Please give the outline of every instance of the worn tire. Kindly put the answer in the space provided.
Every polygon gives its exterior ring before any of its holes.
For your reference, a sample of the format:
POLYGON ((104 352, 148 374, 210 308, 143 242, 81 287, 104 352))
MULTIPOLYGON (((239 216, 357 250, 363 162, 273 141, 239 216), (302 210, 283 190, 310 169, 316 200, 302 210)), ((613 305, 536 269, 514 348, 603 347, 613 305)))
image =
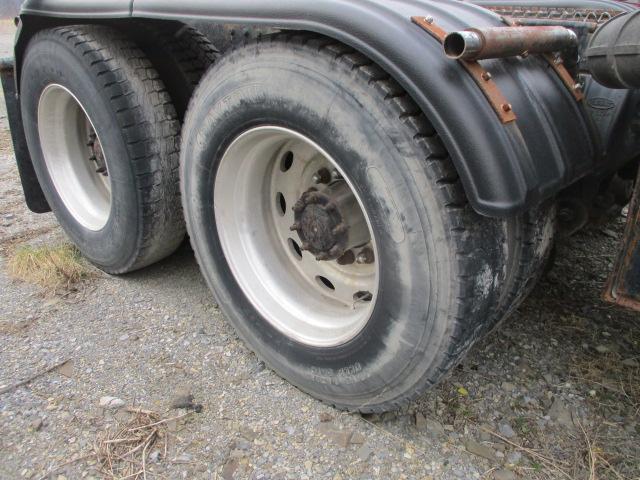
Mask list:
POLYGON ((26 138, 38 178, 47 199, 64 230, 85 256, 98 267, 109 273, 118 274, 142 268, 169 255, 181 244, 185 233, 179 198, 179 122, 168 94, 156 71, 141 50, 121 33, 102 26, 67 26, 41 31, 32 38, 27 48, 22 69, 21 102, 26 138), (105 155, 111 189, 111 201, 105 226, 96 231, 85 227, 69 209, 53 181, 42 147, 38 124, 38 108, 42 93, 50 85, 60 85, 71 92, 95 128, 105 155))
POLYGON ((230 52, 204 77, 187 114, 181 154, 182 195, 189 233, 200 267, 226 316, 239 333, 272 368, 301 389, 340 408, 365 412, 377 412, 400 407, 439 380, 489 327, 499 311, 509 267, 506 248, 507 221, 479 216, 469 206, 453 164, 432 126, 414 102, 392 78, 370 60, 346 46, 326 38, 301 34, 276 34, 230 52), (315 348, 291 340, 265 320, 238 286, 220 245, 213 212, 213 189, 218 163, 231 142, 247 128, 262 124, 288 126, 313 139, 338 160, 364 201, 380 250, 381 277, 375 308, 366 326, 355 338, 337 347, 315 348), (379 170, 375 182, 366 174, 371 169, 379 170))
POLYGON ((200 31, 193 27, 185 25, 176 30, 174 26, 157 25, 153 26, 142 24, 132 32, 129 28, 128 32, 145 53, 159 74, 169 93, 179 119, 183 119, 193 92, 206 72, 215 62, 219 54, 218 50, 200 31))

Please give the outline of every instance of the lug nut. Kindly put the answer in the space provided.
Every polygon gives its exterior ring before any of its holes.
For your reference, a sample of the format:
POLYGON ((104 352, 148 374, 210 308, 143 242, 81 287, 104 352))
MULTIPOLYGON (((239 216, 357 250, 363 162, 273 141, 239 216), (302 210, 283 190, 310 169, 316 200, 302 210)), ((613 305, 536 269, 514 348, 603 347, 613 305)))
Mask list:
POLYGON ((300 225, 297 223, 295 223, 290 227, 290 231, 298 231, 300 229, 300 225))
POLYGON ((327 169, 325 168, 321 168, 313 175, 312 180, 315 184, 326 184, 330 182, 332 177, 332 176, 331 172, 327 169))
POLYGON ((340 265, 349 265, 354 263, 355 261, 355 255, 353 251, 349 250, 342 255, 342 256, 337 259, 337 263, 340 265))
POLYGON ((337 169, 333 169, 331 172, 331 176, 333 180, 339 180, 343 178, 339 171, 337 169))
POLYGON ((374 255, 372 250, 368 248, 364 248, 356 257, 356 263, 361 264, 370 264, 374 262, 374 255))

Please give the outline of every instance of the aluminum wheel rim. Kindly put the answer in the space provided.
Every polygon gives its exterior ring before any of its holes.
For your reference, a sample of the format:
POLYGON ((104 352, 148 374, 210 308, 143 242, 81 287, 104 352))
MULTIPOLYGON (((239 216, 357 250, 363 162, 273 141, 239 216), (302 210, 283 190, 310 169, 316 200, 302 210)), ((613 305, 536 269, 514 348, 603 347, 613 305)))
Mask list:
POLYGON ((111 185, 109 180, 107 163, 101 143, 94 126, 81 103, 67 88, 57 84, 50 84, 42 91, 38 107, 38 130, 42 152, 48 172, 58 195, 73 218, 86 228, 93 231, 99 231, 106 225, 111 211, 111 185))
POLYGON ((215 220, 224 255, 236 280, 251 303, 276 329, 298 342, 318 347, 338 346, 355 337, 368 322, 376 301, 379 279, 378 254, 369 219, 352 183, 339 166, 322 148, 308 138, 292 130, 273 126, 263 126, 246 131, 231 144, 221 160, 215 182, 214 199, 215 220), (321 168, 330 168, 334 175, 349 186, 365 218, 371 241, 353 250, 360 261, 365 248, 373 252, 373 262, 341 265, 336 261, 317 261, 310 252, 300 252, 300 237, 289 229, 294 222, 293 205, 310 185, 315 185, 314 174, 321 168), (332 290, 323 279, 329 280, 332 290))

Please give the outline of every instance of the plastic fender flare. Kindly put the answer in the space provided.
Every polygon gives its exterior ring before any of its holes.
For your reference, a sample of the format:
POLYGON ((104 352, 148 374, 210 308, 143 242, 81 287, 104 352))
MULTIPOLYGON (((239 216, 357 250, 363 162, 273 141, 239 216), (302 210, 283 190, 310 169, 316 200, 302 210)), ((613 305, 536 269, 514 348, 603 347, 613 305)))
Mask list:
MULTIPOLYGON (((181 2, 170 0, 134 0, 129 12, 132 17, 186 21, 194 20, 259 25, 279 28, 311 31, 329 36, 352 46, 375 61, 400 83, 420 106, 441 137, 455 164, 472 207, 481 214, 492 216, 509 216, 531 207, 591 171, 596 161, 593 135, 582 108, 543 59, 533 58, 482 61, 511 105, 518 118, 514 123, 502 124, 478 87, 461 65, 444 57, 440 43, 411 21, 412 16, 430 16, 446 32, 470 27, 503 26, 500 17, 478 6, 453 0, 318 0, 311 2, 299 0, 192 0, 181 2)), ((126 16, 129 0, 106 1, 84 0, 26 0, 22 13, 25 24, 38 15, 78 20, 126 16)), ((16 54, 25 41, 19 38, 16 54)))

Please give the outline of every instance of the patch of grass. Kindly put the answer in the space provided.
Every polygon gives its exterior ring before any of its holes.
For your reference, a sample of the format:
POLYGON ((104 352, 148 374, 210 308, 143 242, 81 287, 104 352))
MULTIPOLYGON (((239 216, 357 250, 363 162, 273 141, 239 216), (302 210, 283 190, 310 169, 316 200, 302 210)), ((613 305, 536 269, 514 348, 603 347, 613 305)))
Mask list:
POLYGON ((18 247, 13 253, 8 262, 8 272, 12 277, 25 282, 35 284, 53 292, 63 289, 68 289, 84 279, 93 276, 92 270, 77 248, 68 244, 53 246, 48 245, 35 247, 29 246, 18 247))

